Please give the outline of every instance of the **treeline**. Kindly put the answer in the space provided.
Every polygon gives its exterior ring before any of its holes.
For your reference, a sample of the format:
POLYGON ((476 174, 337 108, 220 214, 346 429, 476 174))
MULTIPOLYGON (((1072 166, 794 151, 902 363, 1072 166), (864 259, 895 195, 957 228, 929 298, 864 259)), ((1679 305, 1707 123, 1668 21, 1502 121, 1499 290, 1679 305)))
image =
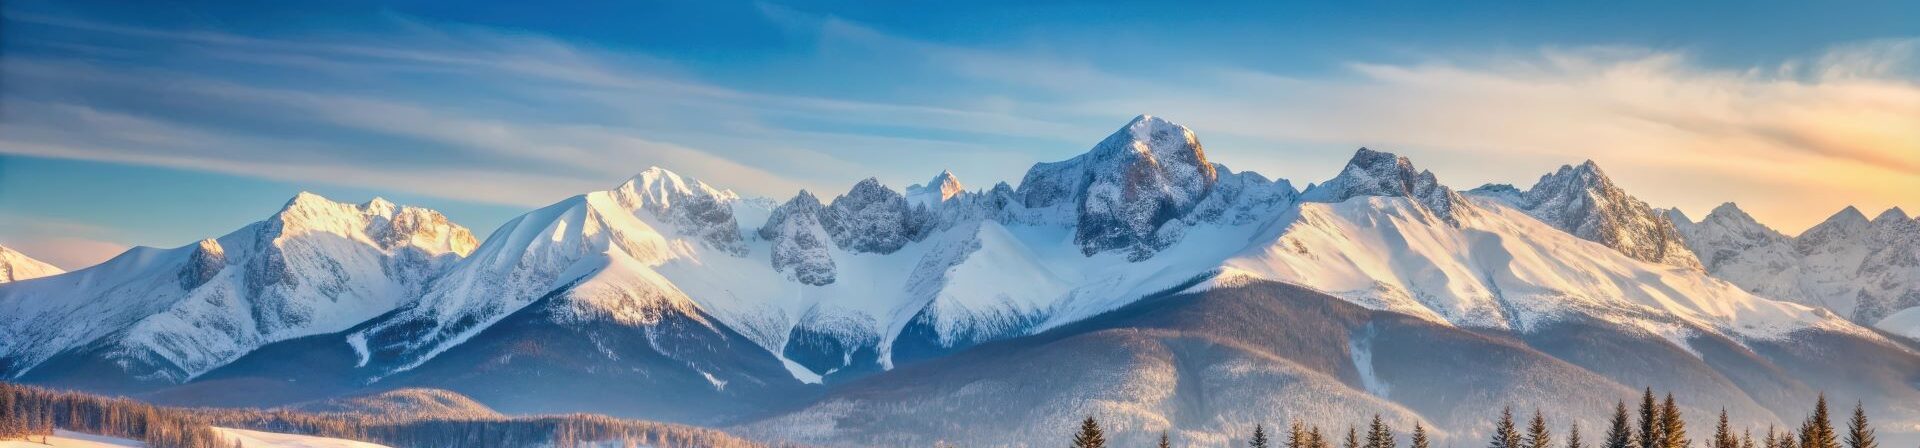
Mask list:
POLYGON ((79 392, 59 391, 0 382, 0 439, 38 438, 43 441, 55 428, 142 441, 155 448, 228 448, 238 446, 221 438, 213 426, 365 441, 403 448, 553 446, 557 448, 640 446, 667 447, 764 447, 713 429, 583 414, 554 416, 444 419, 340 413, 314 413, 286 410, 173 408, 154 406, 128 399, 103 397, 79 392))
MULTIPOLYGON (((1650 387, 1643 394, 1636 412, 1631 415, 1625 402, 1617 403, 1602 439, 1590 447, 1577 423, 1569 425, 1564 443, 1559 441, 1541 412, 1535 411, 1523 430, 1515 420, 1511 408, 1503 409, 1494 426, 1487 448, 1696 448, 1671 393, 1658 401, 1650 387)), ((1862 406, 1857 403, 1843 435, 1834 428, 1825 396, 1821 394, 1814 404, 1814 409, 1797 429, 1780 429, 1769 426, 1757 443, 1751 429, 1734 431, 1723 408, 1713 432, 1702 448, 1879 448, 1875 432, 1862 406)), ((1283 441, 1275 442, 1264 426, 1257 423, 1247 440, 1248 448, 1333 448, 1335 441, 1317 425, 1304 425, 1296 420, 1288 427, 1283 441)), ((1366 428, 1364 436, 1356 427, 1348 426, 1339 443, 1340 448, 1398 448, 1396 432, 1376 414, 1366 428)), ((1095 419, 1088 416, 1074 433, 1070 446, 1077 448, 1106 448, 1105 435, 1095 419)), ((1407 441, 1411 448, 1431 448, 1426 429, 1416 422, 1407 441)), ((1163 431, 1158 440, 1157 447, 1170 448, 1173 440, 1163 431)))
POLYGON ((0 439, 32 439, 37 436, 43 444, 56 428, 141 441, 154 448, 229 448, 237 445, 226 441, 204 423, 181 411, 153 406, 122 398, 109 398, 79 393, 55 391, 0 382, 0 439))

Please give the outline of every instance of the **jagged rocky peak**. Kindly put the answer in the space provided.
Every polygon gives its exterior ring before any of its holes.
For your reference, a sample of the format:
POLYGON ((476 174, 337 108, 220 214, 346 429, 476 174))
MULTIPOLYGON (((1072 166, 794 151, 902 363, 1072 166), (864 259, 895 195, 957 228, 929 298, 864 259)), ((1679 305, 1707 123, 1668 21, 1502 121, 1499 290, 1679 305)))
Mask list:
POLYGON ((1687 247, 1674 223, 1666 214, 1658 212, 1644 202, 1629 195, 1615 184, 1594 161, 1589 160, 1577 166, 1564 165, 1553 173, 1541 177, 1535 185, 1524 192, 1514 205, 1544 222, 1587 240, 1601 243, 1635 259, 1693 269, 1701 269, 1702 265, 1692 250, 1687 247))
POLYGON ((683 176, 655 165, 643 171, 609 192, 616 203, 629 210, 645 210, 661 220, 671 224, 677 233, 696 237, 706 246, 737 256, 745 256, 748 250, 741 233, 731 202, 739 200, 738 196, 729 190, 719 189, 690 176, 683 176))
POLYGON ((1870 223, 1877 226, 1892 225, 1901 225, 1914 220, 1904 210, 1899 207, 1891 207, 1875 217, 1870 223))
POLYGON ((465 255, 478 245, 470 230, 452 222, 436 210, 410 206, 399 206, 377 197, 365 203, 355 204, 336 202, 311 192, 301 191, 267 222, 263 236, 268 240, 285 236, 318 233, 348 236, 363 236, 376 246, 384 250, 413 249, 432 255, 449 254, 465 255))
POLYGON ((827 214, 825 208, 816 197, 806 190, 802 190, 793 198, 773 210, 767 222, 759 231, 760 237, 771 242, 770 261, 775 270, 788 274, 789 278, 801 283, 818 286, 833 283, 836 279, 836 270, 828 245, 832 241, 822 221, 823 216, 827 214))
POLYGON ((1870 221, 1860 210, 1853 206, 1847 206, 1824 221, 1808 229, 1796 238, 1796 244, 1801 247, 1803 253, 1809 253, 1813 247, 1825 245, 1838 241, 1859 238, 1864 236, 1870 221))
POLYGON ((942 205, 965 192, 964 186, 950 170, 943 170, 926 183, 909 186, 906 190, 905 196, 911 204, 935 207, 942 205))
POLYGON ((847 193, 835 198, 827 208, 827 219, 822 222, 837 247, 848 251, 885 254, 893 252, 923 236, 927 215, 910 206, 902 195, 881 183, 875 178, 868 178, 859 182, 847 193))
POLYGON ((1076 240, 1086 254, 1125 249, 1133 260, 1144 259, 1173 242, 1155 236, 1162 225, 1185 215, 1211 191, 1219 178, 1215 166, 1207 161, 1203 148, 1192 130, 1161 118, 1142 114, 1083 154, 1064 161, 1037 164, 1027 172, 1017 191, 1027 209, 1061 208, 1064 212, 1052 214, 1054 220, 1076 225, 1076 240))
POLYGON ((179 276, 182 290, 191 290, 205 284, 217 275, 226 265, 227 261, 225 249, 215 239, 203 239, 198 242, 189 257, 187 262, 181 269, 179 276))
POLYGON ((1302 196, 1302 200, 1321 202, 1341 202, 1355 197, 1372 196, 1407 197, 1416 200, 1446 222, 1458 225, 1457 214, 1464 208, 1455 206, 1464 203, 1459 194, 1439 183, 1431 171, 1417 170, 1408 158, 1364 147, 1359 149, 1336 177, 1312 187, 1302 196))

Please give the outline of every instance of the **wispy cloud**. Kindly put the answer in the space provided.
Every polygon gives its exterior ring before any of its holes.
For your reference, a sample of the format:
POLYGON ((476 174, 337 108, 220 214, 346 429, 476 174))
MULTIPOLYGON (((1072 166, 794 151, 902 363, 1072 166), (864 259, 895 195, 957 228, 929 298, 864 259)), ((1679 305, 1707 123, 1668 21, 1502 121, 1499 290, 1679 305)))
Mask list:
POLYGON ((14 57, 0 71, 12 89, 46 93, 8 98, 0 131, 0 152, 189 168, 304 182, 347 183, 465 200, 530 205, 608 185, 648 165, 663 165, 747 192, 784 197, 799 187, 835 192, 870 174, 898 183, 918 181, 939 168, 958 168, 963 179, 1016 179, 1029 163, 1071 155, 1134 113, 1156 113, 1196 127, 1219 161, 1308 182, 1330 176, 1354 147, 1373 144, 1412 155, 1461 188, 1485 181, 1525 182, 1559 164, 1595 158, 1634 193, 1659 205, 1701 210, 1730 199, 1791 232, 1845 205, 1920 207, 1920 91, 1914 63, 1920 38, 1862 42, 1794 60, 1744 67, 1711 66, 1683 51, 1612 47, 1549 48, 1489 55, 1433 54, 1411 62, 1353 61, 1328 74, 1285 75, 1233 65, 1164 65, 1149 53, 1124 66, 1039 49, 970 47, 901 35, 838 17, 761 4, 763 17, 814 48, 809 62, 826 74, 882 69, 886 76, 849 76, 846 83, 880 82, 865 95, 777 93, 709 79, 669 59, 524 33, 395 18, 387 31, 306 36, 250 36, 212 30, 156 29, 51 17, 13 16, 8 20, 107 37, 72 43, 55 39, 30 43, 60 49, 14 57))

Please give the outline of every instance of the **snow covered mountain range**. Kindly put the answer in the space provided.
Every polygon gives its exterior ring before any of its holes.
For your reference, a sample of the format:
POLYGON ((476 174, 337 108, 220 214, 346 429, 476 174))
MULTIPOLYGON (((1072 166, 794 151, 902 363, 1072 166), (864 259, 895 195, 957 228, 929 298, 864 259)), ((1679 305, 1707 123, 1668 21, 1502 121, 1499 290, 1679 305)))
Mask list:
POLYGON ((1762 296, 1829 309, 1854 321, 1912 337, 1920 337, 1920 279, 1920 221, 1898 208, 1889 209, 1872 219, 1850 206, 1796 237, 1789 237, 1760 223, 1730 202, 1717 207, 1696 224, 1677 211, 1668 212, 1710 273, 1762 296))
MULTIPOLYGON (((434 211, 386 203, 341 204, 303 193, 272 217, 218 238, 175 249, 136 248, 99 266, 0 286, 0 377, 178 399, 253 404, 321 399, 333 394, 419 386, 453 389, 506 412, 596 411, 695 423, 767 421, 847 427, 859 413, 833 406, 913 407, 880 395, 843 396, 927 373, 915 365, 949 365, 957 355, 1015 363, 1017 350, 1087 331, 1147 325, 1112 320, 1166 297, 1285 296, 1339 301, 1349 328, 1296 341, 1348 339, 1310 354, 1241 353, 1310 378, 1314 389, 1463 433, 1475 430, 1441 406, 1399 396, 1417 384, 1395 382, 1383 349, 1359 336, 1384 319, 1448 338, 1505 337, 1460 350, 1524 352, 1530 364, 1564 377, 1599 378, 1587 399, 1634 389, 1663 371, 1588 362, 1541 339, 1573 330, 1600 332, 1580 339, 1650 346, 1698 364, 1683 387, 1711 390, 1711 403, 1771 407, 1815 384, 1874 391, 1890 419, 1920 423, 1917 382, 1789 373, 1774 364, 1800 359, 1804 343, 1830 351, 1900 353, 1890 367, 1916 359, 1912 342, 1862 325, 1920 334, 1920 222, 1895 211, 1872 220, 1841 217, 1793 239, 1769 230, 1727 206, 1698 224, 1631 197, 1590 161, 1549 173, 1528 190, 1496 185, 1459 193, 1406 158, 1362 147, 1335 177, 1306 188, 1210 162, 1195 132, 1158 117, 1140 116, 1075 158, 1034 165, 1017 184, 970 190, 950 171, 899 192, 871 177, 830 198, 803 190, 785 202, 751 198, 655 166, 608 190, 577 195, 514 218, 481 242, 434 211)), ((1263 410, 1181 406, 1179 411, 1212 413, 1192 430, 1218 436, 1263 410)), ((1147 328, 1195 332, 1237 350, 1285 329, 1147 328)), ((1064 415, 1093 410, 1100 390, 1033 404, 1064 415)), ((1545 384, 1517 380, 1478 386, 1484 397, 1518 397, 1545 384)), ((861 428, 859 443, 898 444, 907 427, 861 428)), ((852 432, 800 433, 747 428, 824 443, 849 442, 852 432)), ((1169 428, 1172 407, 1139 413, 1136 429, 1169 428)), ((1081 391, 1104 382, 1090 379, 1059 389, 1081 391)))

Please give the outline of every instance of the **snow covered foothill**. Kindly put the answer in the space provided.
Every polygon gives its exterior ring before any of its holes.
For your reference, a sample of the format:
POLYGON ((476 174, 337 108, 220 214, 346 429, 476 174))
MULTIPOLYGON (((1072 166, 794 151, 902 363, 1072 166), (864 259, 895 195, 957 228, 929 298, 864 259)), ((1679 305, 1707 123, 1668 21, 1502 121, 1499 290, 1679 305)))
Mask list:
POLYGON ((47 438, 42 444, 38 436, 34 436, 31 442, 18 439, 0 440, 0 448, 109 448, 132 447, 146 447, 144 443, 138 441, 62 430, 55 430, 55 434, 47 438))
POLYGON ((213 427, 214 431, 227 440, 245 447, 280 448, 388 448, 386 445, 343 439, 229 428, 213 427))

